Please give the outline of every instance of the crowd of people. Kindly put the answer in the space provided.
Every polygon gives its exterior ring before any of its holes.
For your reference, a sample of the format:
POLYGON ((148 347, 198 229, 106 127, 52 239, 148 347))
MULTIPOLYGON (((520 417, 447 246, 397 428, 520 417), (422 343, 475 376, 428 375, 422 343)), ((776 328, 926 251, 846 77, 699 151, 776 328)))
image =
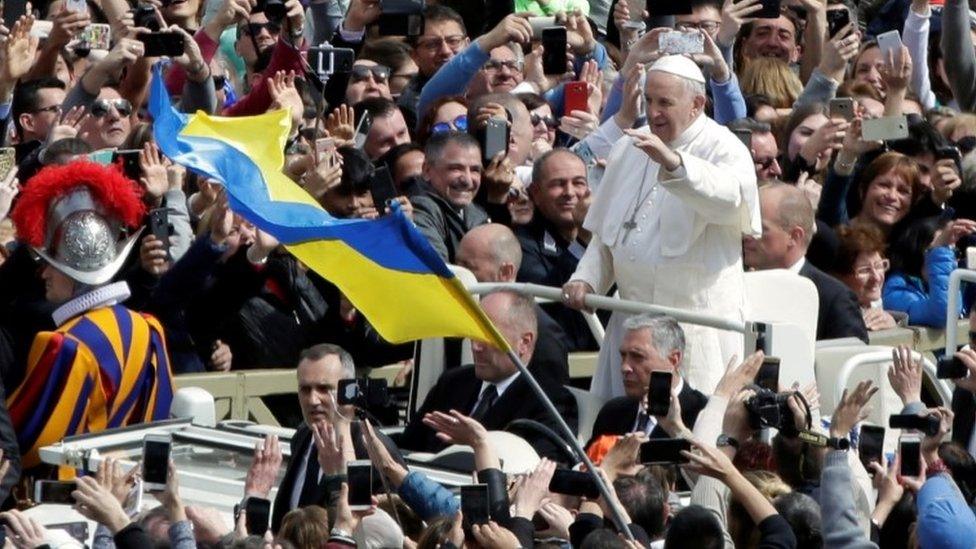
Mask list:
MULTIPOLYGON (((66 436, 167 418, 177 374, 257 368, 295 368, 301 415, 267 532, 225 524, 215 510, 182 505, 174 474, 150 512, 132 507, 134 478, 111 461, 77 480, 76 509, 100 525, 95 545, 116 546, 449 547, 972 547, 976 538, 976 352, 967 348, 952 357, 969 372, 957 378, 952 403, 929 407, 919 361, 898 349, 887 379, 908 413, 928 417, 940 426, 921 435, 918 475, 902 474, 900 451, 873 461, 858 458, 858 429, 878 388, 864 382, 843 395, 821 422, 817 387, 779 386, 778 422, 757 414, 753 403, 765 393, 753 383, 764 357, 744 348, 741 334, 644 315, 611 314, 599 346, 584 315, 590 295, 608 295, 738 320, 749 318, 745 272, 777 269, 811 280, 818 293, 817 339, 857 338, 899 326, 946 327, 950 277, 976 243, 976 16, 962 0, 653 0, 426 0, 55 0, 6 9, 0 39, 0 239, 0 375, 6 406, 0 408, 0 496, 24 500, 21 486, 49 474, 37 450, 66 436), (504 350, 472 340, 473 365, 448 352, 444 371, 402 433, 389 436, 336 400, 338 383, 398 363, 397 384, 413 377, 414 344, 389 344, 339 288, 295 259, 277 240, 235 212, 219 182, 185 169, 159 151, 147 102, 156 71, 180 112, 237 117, 283 109, 291 115, 282 171, 335 218, 370 220, 403 212, 442 261, 466 269, 480 282, 526 282, 561 288, 562 301, 540 305, 518 291, 500 290, 482 296, 480 305, 573 432, 592 432, 585 447, 610 491, 597 497, 550 490, 554 471, 582 467, 555 419, 504 350), (406 464, 404 451, 437 452, 451 444, 471 447, 477 481, 488 486, 488 521, 466 521, 456 494, 406 464), (543 458, 533 472, 506 476, 488 434, 521 422, 518 433, 543 458), (593 425, 579 425, 579 404, 569 389, 569 353, 600 351, 588 396, 601 407, 593 425), (351 460, 371 460, 376 498, 369 510, 350 509, 345 472, 351 460), (653 439, 688 439, 681 466, 645 463, 640 444, 653 439), (662 372, 670 376, 667 402, 650 402, 649 388, 662 372)), ((279 442, 271 436, 255 452, 244 495, 268 499, 283 464, 279 442)), ((34 520, 13 509, 3 516, 8 541, 23 549, 62 543, 34 520)), ((970 343, 976 347, 975 291, 965 286, 948 316, 970 320, 970 343)))

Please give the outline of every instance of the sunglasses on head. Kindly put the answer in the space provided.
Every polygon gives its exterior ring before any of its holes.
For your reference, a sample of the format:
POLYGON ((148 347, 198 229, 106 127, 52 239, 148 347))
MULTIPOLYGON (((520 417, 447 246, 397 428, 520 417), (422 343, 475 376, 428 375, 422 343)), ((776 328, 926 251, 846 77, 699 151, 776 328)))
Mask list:
POLYGON ((436 134, 445 133, 451 131, 456 131, 463 132, 467 131, 467 115, 460 115, 453 120, 454 121, 436 123, 431 126, 431 134, 436 134))
POLYGON ((373 80, 379 83, 386 82, 389 77, 391 72, 389 68, 383 65, 375 65, 371 66, 361 65, 353 65, 351 72, 351 80, 354 82, 361 82, 372 76, 373 80))
POLYGON ((91 115, 96 118, 100 118, 108 115, 110 108, 114 108, 120 116, 125 117, 131 115, 133 109, 131 103, 125 99, 115 99, 113 100, 100 99, 93 101, 90 111, 91 115))
POLYGON ((271 35, 279 34, 281 30, 281 25, 278 23, 266 22, 268 23, 261 23, 249 22, 246 26, 246 32, 253 37, 258 35, 261 31, 266 29, 271 35))

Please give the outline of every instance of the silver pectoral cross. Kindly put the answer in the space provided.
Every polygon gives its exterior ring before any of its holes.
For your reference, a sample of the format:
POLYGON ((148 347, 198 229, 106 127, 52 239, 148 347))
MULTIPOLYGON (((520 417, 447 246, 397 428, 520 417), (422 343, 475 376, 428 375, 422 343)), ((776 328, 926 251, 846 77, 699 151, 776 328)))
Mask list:
POLYGON ((634 218, 632 218, 624 222, 622 226, 625 230, 624 236, 622 240, 622 244, 626 243, 632 231, 637 228, 638 224, 634 218))

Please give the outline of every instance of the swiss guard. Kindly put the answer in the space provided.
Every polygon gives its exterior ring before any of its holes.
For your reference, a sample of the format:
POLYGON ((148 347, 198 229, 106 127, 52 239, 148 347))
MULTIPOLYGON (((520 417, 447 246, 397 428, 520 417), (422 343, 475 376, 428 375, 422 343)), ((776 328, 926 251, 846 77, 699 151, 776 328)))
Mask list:
POLYGON ((168 418, 174 389, 163 329, 155 319, 122 306, 131 293, 125 281, 111 282, 137 241, 145 212, 140 188, 113 166, 104 166, 85 161, 75 161, 65 165, 45 168, 27 182, 11 215, 20 241, 32 247, 44 264, 41 275, 45 282, 46 300, 60 306, 52 313, 57 330, 37 333, 31 347, 24 382, 8 397, 7 404, 20 446, 24 469, 40 465, 38 450, 67 436, 168 418))

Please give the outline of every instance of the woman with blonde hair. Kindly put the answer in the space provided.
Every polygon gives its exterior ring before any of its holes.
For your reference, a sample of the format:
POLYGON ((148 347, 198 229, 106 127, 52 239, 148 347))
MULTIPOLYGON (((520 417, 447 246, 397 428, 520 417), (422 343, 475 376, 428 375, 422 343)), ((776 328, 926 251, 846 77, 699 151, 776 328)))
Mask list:
POLYGON ((803 90, 803 85, 799 78, 790 68, 788 64, 779 59, 770 57, 760 57, 748 60, 743 68, 739 73, 739 85, 744 96, 759 94, 768 97, 773 107, 786 109, 792 107, 803 90))

